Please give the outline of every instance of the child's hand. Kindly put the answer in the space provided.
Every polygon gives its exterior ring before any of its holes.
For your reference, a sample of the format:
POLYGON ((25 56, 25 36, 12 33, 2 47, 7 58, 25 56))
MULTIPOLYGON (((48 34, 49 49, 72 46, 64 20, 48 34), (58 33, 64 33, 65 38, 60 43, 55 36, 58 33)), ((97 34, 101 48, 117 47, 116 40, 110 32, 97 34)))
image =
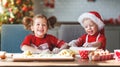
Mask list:
POLYGON ((62 45, 60 49, 59 47, 60 51, 64 49, 68 49, 69 48, 68 43, 66 43, 62 45))
POLYGON ((85 43, 84 42, 83 47, 98 47, 102 44, 99 42, 92 42, 90 43, 85 43))
POLYGON ((43 51, 42 49, 41 54, 51 54, 51 51, 48 49, 44 50, 43 51))
POLYGON ((58 48, 54 48, 52 52, 55 54, 59 53, 60 51, 60 49, 58 48))
POLYGON ((84 42, 83 47, 87 47, 91 44, 89 43, 85 43, 84 42))
POLYGON ((74 40, 71 40, 73 41, 69 42, 68 46, 76 47, 76 42, 78 41, 74 40))
POLYGON ((91 47, 100 47, 101 46, 101 42, 91 42, 90 45, 87 46, 91 47))

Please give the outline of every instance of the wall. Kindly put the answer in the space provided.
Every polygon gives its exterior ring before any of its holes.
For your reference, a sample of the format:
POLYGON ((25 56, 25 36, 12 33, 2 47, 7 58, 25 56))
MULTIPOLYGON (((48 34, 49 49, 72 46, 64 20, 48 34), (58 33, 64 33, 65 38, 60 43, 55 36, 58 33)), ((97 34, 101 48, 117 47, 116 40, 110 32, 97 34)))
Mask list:
POLYGON ((97 10, 103 17, 105 19, 112 18, 110 17, 114 18, 118 17, 120 14, 120 0, 97 0, 94 2, 89 2, 86 0, 55 0, 55 8, 53 9, 48 9, 44 8, 43 3, 44 5, 43 0, 33 0, 34 2, 35 11, 34 9, 35 14, 42 13, 48 16, 48 17, 52 15, 55 15, 57 17, 58 21, 63 22, 69 22, 73 21, 71 22, 76 22, 80 14, 87 11, 93 10, 97 10))

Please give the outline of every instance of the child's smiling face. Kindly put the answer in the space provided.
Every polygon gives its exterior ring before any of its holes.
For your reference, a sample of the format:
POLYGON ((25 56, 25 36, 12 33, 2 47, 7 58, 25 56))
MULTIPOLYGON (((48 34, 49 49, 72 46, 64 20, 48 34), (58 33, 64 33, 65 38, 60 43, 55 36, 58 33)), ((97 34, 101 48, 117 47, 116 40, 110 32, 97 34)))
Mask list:
POLYGON ((88 35, 93 35, 97 33, 98 32, 98 28, 97 24, 94 23, 91 19, 87 18, 83 20, 83 25, 85 30, 88 35))
POLYGON ((31 26, 32 31, 34 31, 35 36, 42 38, 44 37, 44 36, 47 32, 48 28, 47 24, 47 20, 44 18, 36 18, 34 21, 34 23, 32 27, 31 26))

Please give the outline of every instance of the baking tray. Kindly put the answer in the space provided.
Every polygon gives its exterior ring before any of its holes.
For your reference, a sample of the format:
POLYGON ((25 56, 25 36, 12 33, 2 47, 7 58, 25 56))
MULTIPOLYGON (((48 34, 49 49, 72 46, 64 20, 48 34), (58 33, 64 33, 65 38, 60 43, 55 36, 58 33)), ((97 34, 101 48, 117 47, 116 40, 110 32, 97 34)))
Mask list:
POLYGON ((13 57, 13 61, 18 61, 16 62, 21 61, 74 61, 74 57, 68 56, 63 56, 53 55, 49 54, 51 55, 45 54, 44 55, 46 56, 41 55, 43 56, 37 55, 28 56, 24 56, 21 54, 14 54, 13 57))

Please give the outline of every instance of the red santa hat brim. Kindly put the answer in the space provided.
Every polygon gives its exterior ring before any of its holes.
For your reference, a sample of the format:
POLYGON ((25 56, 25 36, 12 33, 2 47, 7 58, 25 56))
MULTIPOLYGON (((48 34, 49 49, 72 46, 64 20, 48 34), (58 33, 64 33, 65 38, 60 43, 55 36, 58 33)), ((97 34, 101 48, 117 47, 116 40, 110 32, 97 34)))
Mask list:
POLYGON ((100 30, 104 28, 104 24, 105 25, 101 19, 102 18, 99 18, 93 14, 91 13, 83 13, 80 17, 79 15, 78 21, 81 25, 82 26, 84 27, 83 22, 84 18, 89 18, 93 21, 98 25, 98 29, 100 30))

